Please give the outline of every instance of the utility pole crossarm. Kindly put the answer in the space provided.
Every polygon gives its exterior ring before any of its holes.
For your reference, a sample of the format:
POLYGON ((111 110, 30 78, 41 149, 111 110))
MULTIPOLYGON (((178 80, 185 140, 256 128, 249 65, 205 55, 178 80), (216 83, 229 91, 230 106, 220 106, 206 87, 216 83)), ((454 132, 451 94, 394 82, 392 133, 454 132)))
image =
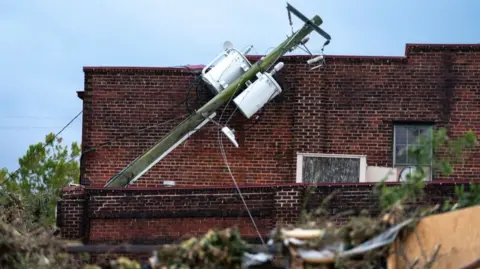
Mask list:
POLYGON ((295 8, 288 3, 287 4, 287 10, 295 15, 306 24, 310 25, 314 30, 322 36, 329 41, 331 40, 331 36, 319 27, 317 26, 319 25, 323 22, 320 22, 320 24, 315 24, 311 21, 295 8))
POLYGON ((212 118, 216 110, 230 99, 235 93, 239 87, 243 87, 247 81, 252 80, 258 72, 263 72, 269 69, 280 57, 300 44, 302 39, 318 28, 322 21, 319 16, 315 16, 305 24, 303 27, 279 45, 269 54, 257 62, 241 76, 199 109, 196 113, 191 115, 158 142, 149 150, 144 154, 136 159, 118 174, 113 177, 106 183, 105 187, 123 187, 128 185, 135 181, 156 163, 162 159, 180 143, 184 141, 190 135, 209 121, 208 117, 212 118))

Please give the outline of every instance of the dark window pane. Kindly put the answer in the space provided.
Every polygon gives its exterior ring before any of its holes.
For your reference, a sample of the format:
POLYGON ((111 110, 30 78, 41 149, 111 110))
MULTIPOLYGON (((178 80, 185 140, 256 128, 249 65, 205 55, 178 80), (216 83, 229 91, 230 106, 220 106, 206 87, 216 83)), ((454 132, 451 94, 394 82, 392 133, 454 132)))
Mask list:
POLYGON ((323 157, 303 157, 303 182, 310 183, 333 182, 359 182, 360 159, 356 158, 323 157))
POLYGON ((409 138, 408 140, 408 144, 413 144, 418 143, 418 139, 419 139, 422 132, 422 128, 420 127, 414 126, 410 126, 408 129, 408 134, 409 138))
POLYGON ((395 129, 395 140, 397 144, 407 144, 407 128, 403 126, 396 126, 395 129))
POLYGON ((408 144, 414 144, 418 143, 420 138, 424 139, 429 137, 430 131, 429 132, 430 128, 427 126, 411 126, 407 129, 409 129, 408 134, 409 139, 408 140, 408 144))
POLYGON ((416 126, 412 126, 408 127, 408 132, 411 139, 410 139, 409 143, 415 143, 417 138, 419 137, 420 133, 420 128, 416 126))
POLYGON ((395 147, 395 156, 396 156, 395 160, 396 164, 407 164, 408 162, 408 156, 407 146, 405 145, 401 145, 397 144, 395 147))
POLYGON ((431 127, 427 126, 424 126, 420 128, 420 131, 419 138, 422 137, 424 138, 422 139, 430 139, 432 136, 432 131, 431 127))

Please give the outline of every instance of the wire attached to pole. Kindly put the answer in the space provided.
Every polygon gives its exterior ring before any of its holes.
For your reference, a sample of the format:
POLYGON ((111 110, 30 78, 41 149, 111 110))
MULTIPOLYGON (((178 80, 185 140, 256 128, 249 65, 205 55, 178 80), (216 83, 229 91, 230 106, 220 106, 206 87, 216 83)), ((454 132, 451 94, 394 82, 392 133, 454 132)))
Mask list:
POLYGON ((292 34, 294 33, 292 20, 291 16, 291 12, 288 8, 287 10, 288 14, 289 24, 291 28, 291 32, 292 34))
MULTIPOLYGON (((53 139, 53 141, 55 141, 61 133, 73 123, 83 112, 83 110, 81 110, 78 114, 67 123, 60 131, 56 133, 53 139)), ((19 168, 12 173, 11 173, 9 177, 0 182, 0 186, 4 184, 6 182, 10 180, 20 171, 22 167, 20 166, 19 168)), ((47 142, 42 145, 42 150, 47 146, 47 142)))
POLYGON ((257 233, 260 240, 264 246, 266 245, 264 240, 262 236, 250 211, 241 191, 232 172, 229 164, 227 158, 224 147, 223 148, 222 137, 219 130, 218 133, 218 139, 222 156, 226 166, 228 170, 236 189, 241 199, 255 229, 257 233))

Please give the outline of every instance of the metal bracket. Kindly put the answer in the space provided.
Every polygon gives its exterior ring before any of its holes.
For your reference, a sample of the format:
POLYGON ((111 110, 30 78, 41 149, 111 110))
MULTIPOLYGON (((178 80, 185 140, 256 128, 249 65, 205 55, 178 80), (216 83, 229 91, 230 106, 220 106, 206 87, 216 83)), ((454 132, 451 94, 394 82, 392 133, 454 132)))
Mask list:
POLYGON ((331 36, 319 27, 311 22, 310 20, 295 8, 287 2, 287 10, 292 13, 296 16, 306 24, 310 26, 311 28, 317 32, 322 36, 328 40, 331 40, 331 36))

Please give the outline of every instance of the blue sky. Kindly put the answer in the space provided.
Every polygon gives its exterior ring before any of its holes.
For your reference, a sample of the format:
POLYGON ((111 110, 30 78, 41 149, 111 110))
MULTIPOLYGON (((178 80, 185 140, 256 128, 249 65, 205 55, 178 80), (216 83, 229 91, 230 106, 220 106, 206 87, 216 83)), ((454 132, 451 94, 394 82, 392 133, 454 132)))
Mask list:
MULTIPOLYGON (((0 1, 0 142, 0 167, 17 168, 17 160, 26 150, 28 145, 42 140, 47 132, 56 132, 80 111, 82 104, 75 92, 83 89, 83 66, 172 66, 208 63, 219 53, 224 40, 231 40, 239 49, 253 44, 255 54, 262 54, 283 40, 290 30, 284 0, 244 0, 240 1, 202 0, 177 0, 173 1, 151 0, 85 0, 81 1, 47 0, 15 1, 0 1)), ((405 43, 479 43, 480 1, 468 0, 459 1, 435 0, 376 0, 291 0, 290 3, 309 17, 319 14, 325 22, 322 26, 332 37, 332 41, 324 53, 340 55, 381 55, 404 56, 405 43)), ((66 142, 81 141, 81 117, 62 134, 66 142)), ((324 40, 313 34, 308 46, 313 51, 319 51, 324 40)), ((301 22, 294 18, 294 28, 301 26, 301 22)))

